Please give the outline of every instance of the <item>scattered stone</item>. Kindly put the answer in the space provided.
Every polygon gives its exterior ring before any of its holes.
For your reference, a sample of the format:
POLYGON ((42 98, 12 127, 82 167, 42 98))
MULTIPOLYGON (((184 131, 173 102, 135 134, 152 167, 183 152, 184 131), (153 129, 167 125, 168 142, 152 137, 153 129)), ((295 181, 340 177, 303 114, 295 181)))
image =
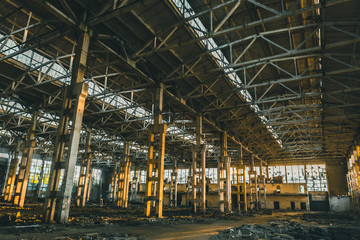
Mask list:
POLYGON ((255 225, 245 224, 238 227, 219 232, 219 234, 211 237, 210 239, 214 240, 221 239, 246 239, 253 240, 257 239, 274 240, 293 240, 298 239, 311 240, 315 240, 321 239, 325 240, 346 239, 360 239, 360 230, 355 227, 331 227, 333 226, 325 227, 314 226, 308 225, 304 225, 295 221, 287 220, 275 220, 268 223, 269 224, 261 225, 257 224, 255 225))

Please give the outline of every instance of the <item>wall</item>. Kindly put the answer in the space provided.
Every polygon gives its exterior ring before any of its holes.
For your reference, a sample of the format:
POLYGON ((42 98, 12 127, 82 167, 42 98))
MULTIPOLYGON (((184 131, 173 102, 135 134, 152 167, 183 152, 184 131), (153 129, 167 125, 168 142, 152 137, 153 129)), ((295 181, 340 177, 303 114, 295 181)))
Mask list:
POLYGON ((301 202, 305 203, 306 205, 306 210, 308 210, 309 209, 308 204, 308 199, 307 195, 290 196, 282 195, 269 195, 271 196, 267 196, 267 204, 266 209, 275 209, 274 204, 274 202, 279 202, 279 209, 282 210, 291 210, 291 202, 294 202, 295 206, 295 210, 301 210, 301 202))
POLYGON ((335 212, 339 212, 350 211, 351 207, 351 201, 349 196, 330 196, 329 198, 330 210, 335 212))
MULTIPOLYGON (((305 203, 307 209, 309 209, 308 204, 308 197, 306 193, 306 184, 298 184, 266 184, 267 192, 267 209, 274 209, 274 202, 279 202, 280 210, 291 210, 291 202, 294 202, 295 206, 295 210, 301 210, 301 202, 305 203), (304 186, 305 190, 305 194, 299 194, 299 186, 304 186), (278 186, 280 187, 280 194, 276 193, 278 186)), ((217 184, 210 184, 209 190, 207 194, 207 208, 218 208, 218 201, 217 184)), ((181 206, 186 206, 187 200, 187 195, 186 188, 185 184, 178 184, 178 204, 182 203, 181 206)), ((164 206, 169 206, 169 185, 165 184, 164 198, 163 200, 164 206)), ((143 203, 144 198, 144 194, 145 184, 141 184, 141 191, 137 195, 137 202, 143 203)), ((233 203, 234 210, 237 204, 233 203)))
POLYGON ((329 196, 339 196, 348 195, 348 191, 347 182, 346 178, 347 168, 346 164, 339 162, 337 163, 328 163, 326 164, 327 172, 328 184, 329 192, 329 196))
POLYGON ((304 190, 304 193, 307 193, 307 187, 306 183, 294 183, 288 184, 284 183, 280 184, 276 183, 272 183, 270 184, 266 184, 266 193, 269 194, 277 194, 277 189, 280 189, 280 194, 300 194, 300 190, 301 186, 304 190))
POLYGON ((279 210, 291 210, 291 203, 293 202, 295 205, 295 210, 301 210, 301 202, 306 203, 306 209, 308 209, 308 204, 307 187, 306 183, 294 183, 290 184, 284 183, 281 184, 277 183, 266 184, 267 204, 265 209, 275 209, 274 202, 279 202, 279 210), (302 189, 303 193, 300 192, 300 189, 302 189))

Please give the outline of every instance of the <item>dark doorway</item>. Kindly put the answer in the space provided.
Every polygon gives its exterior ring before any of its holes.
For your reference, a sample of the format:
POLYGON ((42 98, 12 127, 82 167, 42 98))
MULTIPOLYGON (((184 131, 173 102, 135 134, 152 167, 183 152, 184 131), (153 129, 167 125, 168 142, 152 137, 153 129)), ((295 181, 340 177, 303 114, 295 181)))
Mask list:
POLYGON ((310 206, 309 206, 311 211, 329 211, 330 208, 329 207, 328 195, 320 195, 310 194, 309 197, 310 202, 310 206))
POLYGON ((177 194, 177 206, 181 206, 182 204, 182 195, 178 193, 177 194))
POLYGON ((291 210, 295 210, 295 202, 291 202, 291 210))
POLYGON ((304 202, 300 202, 300 206, 301 210, 306 210, 306 203, 304 202))
POLYGON ((280 208, 279 202, 275 202, 274 200, 274 208, 275 210, 279 210, 280 208))
POLYGON ((237 210, 238 203, 237 200, 237 194, 233 194, 231 195, 232 203, 232 210, 235 211, 237 210))

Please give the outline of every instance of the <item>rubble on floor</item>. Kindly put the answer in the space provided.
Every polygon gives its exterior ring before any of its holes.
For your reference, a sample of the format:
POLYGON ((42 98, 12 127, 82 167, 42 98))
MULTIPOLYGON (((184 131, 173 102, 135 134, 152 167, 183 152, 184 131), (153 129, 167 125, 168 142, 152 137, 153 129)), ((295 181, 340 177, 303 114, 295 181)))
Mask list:
POLYGON ((144 240, 143 238, 139 238, 134 236, 131 236, 127 234, 118 234, 100 233, 86 233, 88 234, 84 234, 77 236, 70 238, 72 237, 60 237, 55 240, 144 240))
MULTIPOLYGON (((209 209, 205 215, 201 213, 194 214, 191 208, 164 208, 164 217, 159 219, 150 217, 150 218, 144 216, 142 206, 130 206, 125 209, 116 207, 110 204, 101 207, 89 204, 87 207, 79 207, 71 206, 69 221, 66 225, 85 227, 89 227, 97 225, 106 226, 117 225, 130 225, 134 226, 142 224, 157 225, 204 223, 209 223, 224 219, 230 220, 236 218, 239 214, 221 214, 216 210, 209 209)), ((43 204, 40 203, 36 204, 31 204, 31 207, 19 208, 9 205, 0 205, 0 209, 3 214, 0 213, 0 225, 8 225, 37 224, 42 223, 43 204)), ((250 217, 256 215, 250 214, 245 214, 250 217)))
POLYGON ((69 222, 65 224, 46 224, 42 223, 43 203, 32 203, 23 208, 18 208, 8 204, 0 203, 0 239, 23 240, 31 239, 86 240, 130 240, 153 239, 154 235, 161 234, 165 231, 178 232, 179 239, 191 239, 183 237, 183 233, 193 233, 198 235, 211 236, 212 240, 223 239, 303 239, 307 240, 320 239, 328 240, 343 239, 360 239, 360 215, 355 213, 300 212, 263 211, 243 213, 221 213, 216 209, 208 209, 205 215, 201 213, 194 214, 191 208, 164 208, 164 218, 144 217, 143 205, 130 205, 127 209, 119 208, 110 203, 103 206, 88 203, 86 207, 71 207, 69 222), (157 232, 148 232, 150 228, 161 230, 157 232), (224 230, 215 235, 219 230, 224 230))
POLYGON ((275 240, 286 239, 290 240, 294 239, 315 240, 328 240, 347 239, 351 240, 360 239, 360 229, 356 226, 324 226, 316 224, 307 224, 301 223, 295 220, 290 220, 275 220, 263 225, 255 224, 256 225, 249 224, 245 224, 235 228, 231 228, 221 232, 217 235, 211 237, 212 240, 223 239, 241 239, 254 240, 258 239, 275 240))

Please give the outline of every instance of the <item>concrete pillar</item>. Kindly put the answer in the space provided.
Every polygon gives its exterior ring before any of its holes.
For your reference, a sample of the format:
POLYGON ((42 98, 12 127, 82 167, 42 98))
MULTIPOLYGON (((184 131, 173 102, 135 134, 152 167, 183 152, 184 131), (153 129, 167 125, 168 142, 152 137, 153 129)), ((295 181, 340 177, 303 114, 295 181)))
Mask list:
POLYGON ((134 172, 134 176, 132 180, 131 189, 130 201, 136 201, 137 194, 138 190, 138 187, 139 181, 141 177, 138 177, 138 172, 142 173, 141 172, 140 170, 139 172, 135 166, 134 172))
POLYGON ((173 171, 171 174, 170 185, 170 190, 169 203, 170 207, 176 207, 177 205, 177 160, 175 159, 174 158, 173 171))
POLYGON ((166 124, 162 124, 163 95, 164 85, 160 84, 155 90, 154 105, 154 124, 152 127, 149 139, 149 145, 148 149, 146 181, 145 196, 145 215, 150 217, 151 204, 152 200, 156 202, 156 213, 157 217, 162 218, 163 200, 163 192, 164 184, 163 180, 164 176, 164 167, 165 145, 165 136, 167 127, 166 124), (158 136, 156 140, 154 139, 156 134, 158 136))
POLYGON ((19 157, 18 159, 20 149, 21 141, 19 140, 18 139, 16 147, 13 154, 10 165, 7 179, 4 194, 4 201, 6 201, 10 202, 12 198, 13 191, 16 177, 16 174, 17 166, 19 162, 19 157))
POLYGON ((206 146, 207 145, 203 144, 201 150, 200 156, 201 166, 201 199, 201 209, 204 215, 206 212, 206 182, 207 184, 205 172, 206 170, 206 146))
MULTIPOLYGON (((87 188, 87 194, 85 195, 86 197, 86 201, 89 201, 90 200, 90 196, 92 184, 92 179, 93 171, 94 170, 90 169, 89 174, 87 188)), ((101 187, 101 183, 100 184, 100 189, 101 187)), ((100 181, 101 182, 101 178, 100 181)))
POLYGON ((231 175, 230 171, 231 159, 228 155, 227 148, 228 150, 227 137, 227 132, 224 132, 223 143, 224 156, 226 171, 226 194, 225 198, 226 206, 225 204, 226 210, 226 211, 230 212, 232 211, 231 192, 231 180, 230 175, 231 175))
MULTIPOLYGON (((263 171, 263 163, 264 162, 260 161, 260 167, 259 165, 260 171, 260 176, 258 176, 258 186, 259 192, 258 190, 259 200, 259 207, 263 209, 267 209, 266 191, 266 178, 263 171)), ((286 171, 286 166, 285 169, 286 171)))
POLYGON ((57 133, 54 156, 47 193, 47 197, 45 205, 45 215, 44 213, 45 222, 53 222, 56 208, 58 201, 57 218, 58 223, 64 223, 68 222, 71 199, 71 195, 73 184, 73 180, 79 145, 80 135, 85 102, 87 95, 88 86, 83 82, 86 66, 87 57, 90 41, 90 30, 81 24, 83 31, 80 35, 77 44, 74 62, 73 66, 71 84, 69 89, 65 89, 63 106, 57 133), (60 174, 61 170, 65 168, 61 189, 59 189, 60 174), (67 160, 63 161, 63 157, 66 143, 68 146, 67 160), (72 125, 69 134, 68 131, 68 126, 71 115, 73 111, 72 120, 72 125), (73 108, 72 103, 73 99, 75 99, 75 105, 73 108))
POLYGON ((12 152, 9 152, 8 157, 6 164, 7 165, 6 168, 5 174, 3 175, 3 179, 4 183, 1 189, 1 197, 3 197, 5 193, 6 188, 9 175, 10 168, 11 166, 13 157, 12 156, 12 152))
POLYGON ((41 196, 41 191, 42 181, 44 173, 45 161, 43 157, 42 159, 42 164, 40 172, 40 176, 39 177, 37 186, 36 190, 36 194, 37 198, 40 198, 41 196))
POLYGON ((239 159, 237 169, 237 180, 236 178, 237 184, 237 204, 238 204, 237 208, 238 212, 245 211, 246 213, 247 209, 247 194, 246 175, 246 166, 244 165, 243 158, 243 149, 244 148, 240 147, 238 155, 239 159))
POLYGON ((218 186, 219 204, 219 208, 220 212, 230 211, 232 210, 231 201, 231 191, 230 170, 230 163, 231 161, 228 155, 227 148, 227 133, 226 131, 221 134, 221 155, 219 160, 218 161, 218 186))
MULTIPOLYGON (((218 194, 219 210, 221 213, 225 212, 225 199, 224 194, 225 190, 224 187, 224 183, 226 179, 224 177, 224 168, 223 164, 222 159, 218 159, 217 172, 218 170, 218 194)), ((222 156, 222 154, 220 158, 224 157, 222 156)))
POLYGON ((192 181, 193 172, 192 169, 193 171, 192 163, 189 167, 188 172, 188 176, 186 180, 187 181, 186 184, 187 188, 185 189, 187 190, 186 205, 188 207, 190 207, 190 202, 192 198, 191 193, 192 193, 191 189, 192 181))
MULTIPOLYGON (((85 202, 90 200, 90 195, 91 189, 92 171, 93 173, 92 164, 93 155, 90 151, 90 149, 89 149, 89 153, 87 158, 88 160, 86 164, 86 169, 84 187, 84 191, 82 195, 82 206, 85 206, 85 202)), ((101 184, 100 187, 101 189, 101 184)))
POLYGON ((114 201, 116 200, 117 190, 118 175, 117 171, 118 165, 118 161, 116 161, 114 165, 114 170, 112 175, 112 179, 110 195, 110 201, 114 201))
POLYGON ((88 190, 88 185, 90 173, 92 165, 92 153, 90 152, 91 142, 91 137, 92 133, 88 129, 85 147, 85 152, 83 157, 82 158, 78 184, 76 201, 76 205, 79 207, 84 207, 86 203, 88 190))
POLYGON ((202 212, 205 213, 206 211, 206 178, 205 174, 206 162, 206 147, 203 143, 202 124, 202 114, 197 114, 195 122, 196 136, 196 145, 193 150, 192 169, 193 174, 192 175, 192 196, 194 211, 195 212, 197 211, 197 207, 200 207, 202 212), (199 196, 196 195, 199 193, 199 196))
POLYGON ((19 172, 16 180, 15 189, 14 200, 13 204, 16 206, 23 207, 25 200, 30 169, 31 165, 31 161, 35 145, 35 135, 38 116, 38 112, 34 111, 32 118, 30 127, 27 136, 20 164, 19 172))
POLYGON ((118 189, 117 202, 117 206, 121 207, 126 208, 128 204, 128 196, 130 180, 130 171, 131 167, 130 156, 130 142, 125 142, 124 147, 124 157, 123 161, 120 162, 118 177, 118 189))
POLYGON ((126 151, 127 158, 125 162, 126 166, 125 167, 125 183, 124 188, 125 186, 124 193, 124 200, 123 207, 127 208, 128 204, 129 193, 130 181, 131 161, 130 163, 130 142, 127 142, 126 151))
POLYGON ((249 200, 250 198, 249 205, 251 210, 259 210, 259 203, 258 184, 258 177, 254 167, 254 158, 253 154, 251 154, 250 159, 249 181, 249 200))

